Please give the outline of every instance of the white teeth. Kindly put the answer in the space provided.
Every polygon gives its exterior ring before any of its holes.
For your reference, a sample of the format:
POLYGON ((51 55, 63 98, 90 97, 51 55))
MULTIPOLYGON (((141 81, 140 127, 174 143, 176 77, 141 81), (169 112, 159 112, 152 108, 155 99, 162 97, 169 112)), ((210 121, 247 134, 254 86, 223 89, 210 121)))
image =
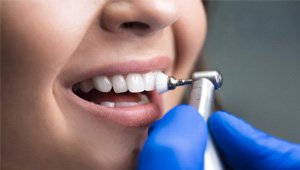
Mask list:
MULTIPOLYGON (((113 89, 115 93, 123 93, 128 91, 128 90, 132 93, 139 93, 145 91, 151 91, 156 89, 161 86, 161 84, 157 84, 158 80, 160 80, 161 75, 164 75, 164 79, 168 77, 160 71, 151 71, 153 72, 142 73, 144 74, 136 73, 131 73, 126 76, 119 74, 115 75, 110 78, 107 77, 109 76, 97 76, 91 79, 80 82, 73 86, 73 91, 75 91, 79 88, 83 92, 87 93, 93 89, 95 89, 101 92, 109 92, 113 89)), ((162 85, 167 86, 164 80, 162 85)))
POLYGON ((149 91, 154 90, 155 86, 155 80, 154 73, 152 72, 147 72, 149 73, 145 73, 142 75, 143 79, 144 86, 144 90, 149 91))
POLYGON ((128 88, 129 91, 135 93, 141 92, 144 91, 144 86, 143 79, 141 74, 133 73, 129 74, 128 73, 126 80, 128 88))
POLYGON ((137 103, 139 103, 139 105, 141 105, 149 103, 149 100, 147 96, 143 94, 141 94, 140 98, 141 96, 141 100, 137 103))
POLYGON ((149 100, 147 96, 142 94, 140 96, 140 101, 136 102, 115 102, 105 101, 100 103, 100 105, 107 107, 112 107, 110 108, 117 107, 129 107, 143 105, 149 103, 149 100))
POLYGON ((112 84, 110 80, 109 80, 107 76, 96 76, 98 77, 94 77, 93 80, 94 87, 99 91, 104 92, 109 92, 112 88, 112 84))
POLYGON ((116 75, 111 78, 113 88, 116 94, 117 93, 122 93, 127 91, 128 90, 126 81, 124 77, 125 76, 120 75, 116 75))
POLYGON ((115 103, 113 102, 103 101, 105 102, 101 102, 100 105, 102 105, 106 107, 115 107, 115 103))
POLYGON ((93 84, 92 80, 87 80, 80 82, 79 88, 84 92, 86 93, 93 89, 94 85, 93 87, 93 84))
POLYGON ((115 107, 127 107, 136 106, 140 104, 136 102, 135 102, 116 102, 115 107))
POLYGON ((119 102, 111 101, 103 101, 97 104, 110 108, 125 107, 130 107, 148 104, 149 100, 146 94, 139 93, 145 91, 151 91, 156 89, 156 84, 157 78, 155 77, 161 74, 161 72, 154 71, 154 72, 150 72, 142 74, 140 73, 131 73, 126 76, 119 74, 111 76, 101 76, 97 76, 91 79, 85 80, 79 83, 75 84, 72 88, 73 92, 79 89, 83 92, 87 93, 93 89, 95 89, 101 92, 109 92, 113 89, 115 93, 123 93, 128 91, 128 90, 132 93, 138 93, 140 100, 138 101, 117 101, 119 102))

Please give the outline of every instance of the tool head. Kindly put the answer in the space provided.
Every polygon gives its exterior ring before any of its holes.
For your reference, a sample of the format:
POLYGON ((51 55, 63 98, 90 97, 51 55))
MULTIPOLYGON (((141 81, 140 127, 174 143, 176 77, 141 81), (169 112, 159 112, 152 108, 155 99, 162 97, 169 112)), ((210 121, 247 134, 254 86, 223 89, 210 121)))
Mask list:
POLYGON ((219 71, 214 70, 212 71, 202 71, 193 73, 193 81, 200 80, 198 79, 205 78, 209 80, 213 83, 214 87, 215 90, 220 89, 222 85, 223 82, 222 77, 222 76, 219 71))

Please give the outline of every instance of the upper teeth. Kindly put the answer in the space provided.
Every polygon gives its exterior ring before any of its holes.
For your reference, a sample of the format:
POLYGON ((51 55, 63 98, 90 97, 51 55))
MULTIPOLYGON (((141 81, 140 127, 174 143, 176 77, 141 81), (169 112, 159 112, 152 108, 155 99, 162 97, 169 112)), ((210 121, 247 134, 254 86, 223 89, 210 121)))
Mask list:
POLYGON ((93 89, 95 88, 97 90, 101 92, 108 92, 112 90, 113 89, 115 93, 122 93, 128 91, 128 90, 133 93, 137 93, 145 91, 151 91, 155 89, 156 71, 154 72, 149 72, 141 74, 142 73, 131 73, 126 76, 118 74, 110 77, 106 76, 97 76, 91 79, 90 79, 80 82, 79 88, 84 92, 88 92, 93 89))

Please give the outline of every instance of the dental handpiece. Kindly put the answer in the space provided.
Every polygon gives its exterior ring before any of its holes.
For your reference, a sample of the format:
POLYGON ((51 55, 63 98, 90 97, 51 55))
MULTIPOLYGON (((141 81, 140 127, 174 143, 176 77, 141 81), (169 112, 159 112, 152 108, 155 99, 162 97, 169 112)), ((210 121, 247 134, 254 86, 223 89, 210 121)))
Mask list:
MULTIPOLYGON (((202 71, 200 72, 196 72, 193 74, 193 78, 188 80, 184 80, 180 79, 178 80, 173 77, 169 77, 162 73, 158 73, 156 79, 156 89, 159 93, 163 93, 169 90, 172 90, 179 86, 187 85, 192 84, 192 88, 190 98, 189 104, 197 109, 199 113, 203 116, 206 122, 211 112, 213 106, 214 96, 214 90, 220 89, 222 85, 222 78, 221 74, 217 71, 202 71)), ((204 170, 222 170, 224 169, 222 165, 221 161, 217 153, 217 151, 213 143, 212 139, 209 134, 209 140, 208 138, 207 146, 205 151, 204 164, 204 170)))

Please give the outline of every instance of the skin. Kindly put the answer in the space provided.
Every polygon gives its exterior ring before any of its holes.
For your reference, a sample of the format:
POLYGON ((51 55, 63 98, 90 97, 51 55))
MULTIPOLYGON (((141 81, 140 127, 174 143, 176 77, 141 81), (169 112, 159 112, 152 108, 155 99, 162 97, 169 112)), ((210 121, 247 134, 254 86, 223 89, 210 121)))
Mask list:
MULTIPOLYGON (((2 91, 1 100, 1 125, 2 169, 134 169, 139 151, 146 137, 148 127, 126 127, 90 116, 70 107, 58 91, 67 78, 90 67, 103 67, 107 65, 119 62, 135 60, 149 60, 154 56, 160 54, 168 55, 172 64, 165 70, 167 74, 180 78, 188 77, 202 47, 206 31, 206 20, 202 3, 198 0, 191 0, 187 3, 183 0, 153 0, 149 1, 117 0, 85 0, 45 1, 41 0, 19 1, 3 0, 1 4, 1 84, 2 91), (136 28, 120 28, 121 24, 133 20, 145 24, 150 29, 136 28)), ((183 88, 163 95, 163 103, 165 111, 178 104, 183 93, 183 88)))

